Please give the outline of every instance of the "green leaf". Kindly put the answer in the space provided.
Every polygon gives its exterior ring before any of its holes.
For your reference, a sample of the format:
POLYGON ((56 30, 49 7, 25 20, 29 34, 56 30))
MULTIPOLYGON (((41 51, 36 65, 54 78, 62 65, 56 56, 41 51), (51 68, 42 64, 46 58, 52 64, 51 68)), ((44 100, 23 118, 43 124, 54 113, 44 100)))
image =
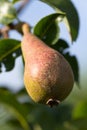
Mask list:
POLYGON ((6 2, 7 1, 8 2, 10 0, 0 0, 0 2, 6 2))
POLYGON ((65 40, 61 39, 59 39, 55 45, 51 45, 52 48, 58 51, 62 54, 64 54, 64 50, 68 48, 69 47, 67 42, 65 40))
POLYGON ((21 0, 0 0, 1 3, 1 1, 4 2, 2 1, 9 2, 15 3, 21 0))
POLYGON ((4 0, 5 1, 0 1, 0 22, 1 24, 5 24, 6 25, 10 23, 16 18, 17 18, 16 9, 14 8, 12 3, 4 0))
POLYGON ((1 88, 0 89, 0 103, 4 105, 7 109, 9 113, 10 113, 16 118, 18 118, 16 119, 20 122, 21 126, 25 129, 23 130, 29 130, 30 128, 28 124, 27 118, 28 112, 28 108, 23 105, 19 102, 17 100, 13 93, 12 93, 9 91, 5 89, 1 88))
POLYGON ((59 38, 59 34, 60 30, 58 25, 59 19, 64 19, 62 18, 66 15, 63 13, 54 13, 56 14, 52 14, 45 17, 40 20, 36 25, 34 29, 34 34, 37 36, 46 43, 50 45, 51 44, 55 44, 59 38))
POLYGON ((85 119, 86 118, 87 120, 87 101, 80 101, 75 107, 73 111, 72 115, 74 119, 85 119))
POLYGON ((6 71, 9 71, 13 69, 15 64, 15 59, 19 56, 21 55, 20 41, 11 39, 4 39, 0 40, 0 72, 1 70, 2 65, 3 63, 6 69, 6 71))
POLYGON ((60 125, 62 126, 64 124, 62 123, 69 120, 70 122, 71 118, 71 106, 68 104, 61 104, 57 107, 55 107, 51 109, 48 107, 44 105, 38 104, 37 105, 35 104, 36 105, 35 108, 34 110, 33 108, 32 117, 34 117, 34 123, 39 123, 42 129, 43 130, 61 130, 61 129, 57 127, 60 125), (43 122, 44 120, 44 124, 43 122))
POLYGON ((17 120, 13 118, 9 119, 8 119, 7 123, 10 127, 11 125, 13 129, 14 127, 14 130, 24 130, 20 125, 18 121, 19 120, 17 120))
POLYGON ((19 124, 19 128, 18 125, 15 123, 14 125, 10 123, 14 118, 8 111, 9 110, 5 108, 5 106, 0 103, 0 129, 3 130, 25 130, 23 129, 22 128, 19 122, 19 121, 16 120, 18 119, 15 119, 18 123, 19 124))
POLYGON ((87 130, 87 119, 76 119, 72 121, 72 124, 75 125, 73 126, 77 128, 77 130, 83 130, 81 129, 87 130))
POLYGON ((79 67, 77 59, 75 56, 71 56, 69 53, 65 53, 67 54, 64 54, 64 56, 70 64, 73 71, 74 77, 74 79, 78 86, 79 86, 79 67))
POLYGON ((21 1, 19 0, 9 0, 12 2, 15 4, 15 3, 21 1))
POLYGON ((77 11, 73 3, 69 0, 39 0, 46 3, 53 7, 57 12, 60 10, 66 13, 66 19, 65 17, 64 21, 69 32, 71 36, 73 42, 74 41, 77 39, 77 38, 79 30, 79 19, 77 11))

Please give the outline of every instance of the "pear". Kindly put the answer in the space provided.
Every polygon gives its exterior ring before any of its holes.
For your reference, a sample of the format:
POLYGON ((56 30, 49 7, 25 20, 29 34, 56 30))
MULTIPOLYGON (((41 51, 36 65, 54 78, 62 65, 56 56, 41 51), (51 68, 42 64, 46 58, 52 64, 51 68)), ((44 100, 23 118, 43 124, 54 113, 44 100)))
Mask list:
POLYGON ((62 101, 68 96, 71 91, 73 87, 74 82, 74 78, 72 70, 69 64, 63 56, 57 51, 53 49, 48 46, 42 41, 37 37, 28 31, 28 27, 26 23, 23 27, 24 36, 23 37, 21 45, 23 55, 25 63, 24 78, 24 82, 26 89, 30 96, 35 102, 39 103, 46 104, 52 107, 53 106, 58 104, 62 101))

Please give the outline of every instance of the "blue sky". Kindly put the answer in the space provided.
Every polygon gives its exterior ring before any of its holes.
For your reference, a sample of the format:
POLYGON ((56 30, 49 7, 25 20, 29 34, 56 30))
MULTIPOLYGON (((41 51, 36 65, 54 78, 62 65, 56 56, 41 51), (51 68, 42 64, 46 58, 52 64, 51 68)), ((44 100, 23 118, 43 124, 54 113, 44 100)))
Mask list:
MULTIPOLYGON (((84 74, 87 74, 87 48, 86 50, 87 46, 87 18, 86 14, 87 10, 87 2, 86 0, 80 1, 82 0, 72 0, 72 1, 75 5, 78 11, 80 19, 80 29, 78 37, 76 41, 72 46, 71 44, 71 50, 70 48, 71 54, 72 54, 77 56, 79 63, 80 67, 80 71, 81 85, 83 85, 83 79, 87 84, 86 78, 87 80, 86 75, 84 78, 84 74)), ((44 16, 48 15, 49 14, 54 13, 54 10, 50 7, 47 5, 36 0, 33 0, 30 5, 26 5, 28 6, 28 8, 24 8, 26 9, 20 14, 19 18, 23 21, 25 21, 29 23, 33 26, 44 16)), ((22 86, 23 82, 23 71, 20 70, 23 70, 23 66, 22 62, 21 57, 19 57, 16 62, 16 66, 14 70, 13 69, 10 73, 6 73, 0 74, 0 84, 2 85, 9 84, 7 85, 11 87, 10 88, 13 86, 14 87, 12 89, 16 90, 22 86)), ((66 29, 63 24, 63 31, 61 32, 61 36, 67 40, 70 41, 69 35, 66 29)), ((15 32, 11 32, 11 38, 20 39, 22 37, 15 32)))

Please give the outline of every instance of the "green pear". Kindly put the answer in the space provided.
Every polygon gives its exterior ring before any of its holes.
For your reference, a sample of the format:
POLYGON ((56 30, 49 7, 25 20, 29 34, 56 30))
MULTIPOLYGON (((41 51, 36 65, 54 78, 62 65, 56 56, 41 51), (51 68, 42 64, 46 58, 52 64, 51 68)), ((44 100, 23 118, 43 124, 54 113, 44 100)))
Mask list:
POLYGON ((52 107, 53 105, 57 105, 58 104, 62 101, 68 96, 72 89, 74 84, 74 78, 73 73, 71 67, 64 57, 57 51, 53 49, 48 46, 42 41, 34 35, 29 32, 28 29, 27 25, 24 25, 23 30, 24 34, 21 45, 23 55, 25 63, 24 78, 24 82, 26 89, 30 96, 34 101, 38 103, 47 104, 52 107))

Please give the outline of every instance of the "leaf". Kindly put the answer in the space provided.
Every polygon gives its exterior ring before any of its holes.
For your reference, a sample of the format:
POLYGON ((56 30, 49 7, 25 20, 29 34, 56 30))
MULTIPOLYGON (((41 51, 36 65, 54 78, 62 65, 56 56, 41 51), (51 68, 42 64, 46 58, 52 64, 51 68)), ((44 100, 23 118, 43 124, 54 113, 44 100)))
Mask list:
POLYGON ((44 105, 38 104, 37 105, 33 111, 32 113, 32 117, 34 117, 34 122, 35 124, 39 122, 40 125, 42 129, 43 130, 60 130, 60 128, 58 129, 59 124, 60 125, 63 126, 63 122, 70 120, 71 120, 71 107, 72 109, 71 105, 67 104, 61 104, 57 107, 55 107, 51 109, 48 107, 44 105), (44 120, 44 124, 43 122, 44 120))
POLYGON ((57 18, 62 18, 62 20, 65 15, 64 13, 54 13, 56 14, 52 14, 45 17, 40 20, 36 25, 34 29, 34 34, 37 36, 46 43, 49 44, 55 44, 59 38, 59 34, 60 30, 58 25, 59 19, 57 18))
POLYGON ((79 130, 85 129, 83 130, 87 130, 87 119, 76 119, 72 121, 72 123, 74 126, 75 127, 79 128, 76 130, 80 129, 79 130))
POLYGON ((2 88, 0 88, 0 103, 4 105, 7 109, 9 113, 10 113, 16 118, 18 118, 16 119, 20 122, 21 126, 25 129, 23 130, 29 130, 30 129, 28 123, 27 119, 28 111, 27 107, 26 107, 19 102, 17 100, 14 95, 14 94, 7 90, 2 88))
POLYGON ((8 122, 11 122, 12 119, 15 118, 7 111, 9 110, 5 108, 5 106, 0 103, 0 129, 3 130, 16 130, 14 129, 18 130, 23 130, 19 122, 19 121, 16 120, 18 119, 15 119, 18 123, 19 124, 19 128, 16 124, 16 122, 14 126, 12 126, 14 125, 8 122), (22 129, 20 129, 20 128, 21 128, 22 129), (10 121, 9 121, 9 120, 10 120, 10 121))
POLYGON ((0 2, 6 2, 7 1, 8 2, 10 0, 0 0, 0 2))
POLYGON ((72 41, 75 41, 77 38, 79 30, 79 20, 78 13, 73 3, 69 0, 39 0, 46 3, 53 7, 56 11, 59 11, 60 10, 66 13, 66 18, 65 16, 64 21, 69 32, 71 36, 72 41))
POLYGON ((21 0, 8 0, 15 4, 16 3, 20 1, 21 0))
POLYGON ((4 2, 2 1, 9 2, 15 3, 21 0, 0 0, 0 1, 4 2))
POLYGON ((12 3, 4 0, 5 1, 0 1, 0 22, 1 24, 5 24, 6 25, 10 23, 16 18, 17 18, 16 9, 14 8, 12 3))
POLYGON ((72 114, 74 120, 75 119, 87 119, 87 101, 80 101, 75 107, 72 114))
POLYGON ((15 64, 15 59, 19 56, 21 55, 20 41, 11 39, 4 39, 0 40, 0 72, 2 71, 1 67, 2 69, 2 65, 3 63, 6 69, 6 71, 9 71, 13 69, 15 64))
POLYGON ((15 129, 13 130, 24 130, 20 125, 18 121, 16 119, 12 118, 10 119, 8 119, 7 124, 11 126, 13 126, 11 127, 15 129))
POLYGON ((15 3, 21 0, 13 0, 13 3, 15 3))
POLYGON ((79 86, 79 67, 77 59, 75 56, 71 56, 69 53, 65 53, 67 54, 64 54, 64 56, 70 64, 73 71, 74 77, 75 80, 78 86, 79 86))
POLYGON ((55 45, 51 45, 52 48, 58 51, 62 54, 65 52, 63 51, 69 47, 67 42, 65 40, 61 39, 59 39, 55 45))

